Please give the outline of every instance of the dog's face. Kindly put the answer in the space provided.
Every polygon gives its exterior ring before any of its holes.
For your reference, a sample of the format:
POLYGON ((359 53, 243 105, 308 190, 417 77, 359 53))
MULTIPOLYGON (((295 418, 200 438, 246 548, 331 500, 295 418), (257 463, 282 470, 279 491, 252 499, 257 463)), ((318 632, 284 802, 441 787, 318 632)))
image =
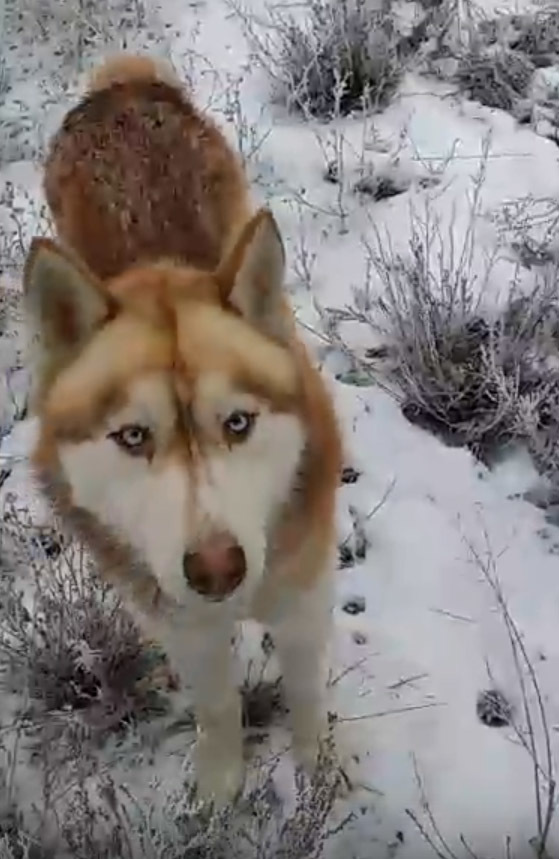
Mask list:
POLYGON ((306 441, 296 361, 289 347, 291 322, 282 300, 283 250, 275 224, 267 213, 259 213, 244 231, 231 254, 213 275, 164 264, 132 270, 102 288, 82 267, 49 242, 35 241, 24 276, 28 306, 39 333, 39 410, 43 439, 48 439, 74 506, 86 510, 150 567, 164 592, 183 603, 195 593, 205 600, 248 594, 263 574, 269 528, 289 498, 306 441))

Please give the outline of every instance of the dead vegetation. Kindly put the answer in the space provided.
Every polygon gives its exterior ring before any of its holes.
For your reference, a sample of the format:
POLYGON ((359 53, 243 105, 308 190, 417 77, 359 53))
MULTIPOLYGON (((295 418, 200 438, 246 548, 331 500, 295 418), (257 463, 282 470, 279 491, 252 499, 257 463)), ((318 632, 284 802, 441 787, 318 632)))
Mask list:
MULTIPOLYGON (((126 785, 117 785, 107 770, 99 772, 89 769, 76 742, 73 774, 61 790, 64 800, 52 790, 62 787, 49 781, 52 774, 46 760, 37 775, 43 781, 45 803, 25 820, 16 810, 13 795, 5 781, 0 792, 5 804, 0 819, 0 856, 4 859, 121 859, 241 859, 320 859, 327 841, 334 833, 327 824, 338 792, 339 777, 333 768, 330 745, 326 744, 312 780, 297 774, 294 802, 287 807, 273 782, 278 760, 261 764, 254 782, 234 805, 220 811, 197 802, 189 768, 185 768, 183 785, 173 791, 159 784, 160 802, 142 803, 126 785)), ((348 823, 347 819, 339 824, 338 831, 348 823)))
POLYGON ((471 98, 490 108, 497 108, 511 112, 515 111, 520 100, 527 98, 535 67, 531 59, 521 52, 499 47, 495 49, 485 48, 462 54, 459 59, 455 79, 461 88, 471 98))
MULTIPOLYGON (((504 836, 502 851, 496 854, 504 859, 530 855, 537 859, 552 859, 552 829, 557 807, 556 763, 553 755, 552 726, 537 671, 526 644, 524 635, 511 613, 503 587, 498 556, 492 547, 485 526, 480 521, 481 545, 463 539, 472 567, 485 583, 501 620, 514 666, 516 685, 514 696, 519 704, 515 708, 497 685, 491 666, 487 662, 487 672, 492 688, 481 693, 476 703, 478 718, 491 729, 510 728, 516 742, 526 753, 531 765, 534 809, 534 833, 513 851, 511 835, 504 836)), ((437 859, 488 859, 487 853, 462 833, 444 833, 432 808, 417 760, 414 755, 415 779, 420 802, 420 813, 409 808, 405 811, 437 859)))
POLYGON ((165 655, 142 641, 136 627, 118 603, 112 590, 101 582, 82 548, 65 540, 56 530, 37 527, 25 512, 9 505, 4 512, 2 527, 2 550, 5 558, 9 554, 13 575, 5 572, 1 579, 0 626, 0 676, 3 688, 10 693, 19 693, 27 702, 25 718, 30 725, 43 724, 48 716, 61 717, 61 730, 69 718, 77 717, 91 729, 91 737, 99 742, 131 720, 146 718, 165 709, 164 702, 147 680, 163 663, 165 655), (21 573, 24 569, 28 573, 22 583, 21 573))
MULTIPOLYGON (((144 642, 108 587, 102 586, 79 548, 66 542, 56 530, 37 526, 25 512, 9 506, 4 516, 0 547, 3 562, 0 583, 0 681, 3 693, 21 702, 9 730, 4 724, 2 748, 10 781, 0 785, 0 857, 11 859, 79 856, 85 859, 181 859, 185 857, 299 859, 321 856, 340 777, 334 763, 331 741, 325 744, 315 777, 310 781, 298 773, 294 806, 286 808, 273 783, 279 758, 256 766, 256 775, 237 804, 219 813, 197 802, 188 765, 182 790, 165 794, 162 808, 142 804, 123 786, 117 784, 97 755, 112 735, 122 742, 141 743, 142 724, 151 722, 156 744, 165 736, 164 718, 157 730, 157 719, 169 713, 166 664, 162 652, 144 642), (43 807, 25 815, 18 808, 18 780, 15 776, 23 746, 31 748, 30 764, 42 784, 43 807)), ((260 733, 285 714, 280 681, 268 682, 260 678, 255 682, 248 678, 242 689, 244 726, 260 733)), ((178 729, 192 733, 195 723, 191 713, 185 713, 178 729)))
POLYGON ((370 110, 382 108, 390 101, 399 83, 403 69, 397 46, 398 38, 390 6, 377 4, 369 0, 310 0, 302 18, 296 16, 280 6, 270 8, 269 21, 263 23, 255 20, 236 0, 228 0, 242 21, 258 62, 263 66, 271 81, 273 99, 307 116, 326 119, 345 115, 363 108, 370 110))
MULTIPOLYGON (((538 470, 554 482, 559 480, 559 462, 555 440, 559 433, 559 303, 556 292, 557 266, 552 265, 538 273, 532 289, 521 291, 517 284, 510 285, 499 310, 490 310, 484 299, 497 254, 481 263, 475 252, 480 193, 484 182, 487 148, 474 186, 469 219, 461 246, 456 244, 453 224, 442 226, 427 200, 422 212, 412 209, 409 251, 405 254, 394 251, 389 237, 371 223, 371 234, 365 243, 372 277, 380 287, 380 295, 371 293, 371 284, 354 292, 354 305, 337 313, 337 319, 355 320, 370 327, 377 338, 380 331, 389 350, 381 350, 385 370, 395 383, 403 414, 411 421, 439 435, 448 444, 467 447, 485 463, 494 462, 510 444, 523 444, 529 449, 538 470)), ((375 359, 371 353, 372 361, 363 367, 374 372, 375 359)))
POLYGON ((535 132, 558 142, 557 130, 559 114, 559 90, 557 86, 557 65, 559 61, 559 26, 555 9, 551 7, 520 14, 500 14, 496 17, 488 17, 482 7, 471 0, 459 4, 451 0, 436 7, 430 41, 423 54, 426 69, 455 84, 461 93, 485 106, 510 112, 520 123, 530 125, 535 132))

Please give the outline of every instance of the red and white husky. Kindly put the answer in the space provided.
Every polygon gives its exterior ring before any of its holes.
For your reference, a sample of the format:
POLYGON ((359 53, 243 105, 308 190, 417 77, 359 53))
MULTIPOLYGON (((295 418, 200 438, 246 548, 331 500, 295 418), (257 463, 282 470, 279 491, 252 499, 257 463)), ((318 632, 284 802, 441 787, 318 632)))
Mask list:
POLYGON ((147 57, 125 56, 110 60, 97 70, 82 101, 66 115, 46 161, 45 190, 60 242, 34 238, 23 276, 29 319, 38 336, 35 406, 41 429, 33 461, 42 489, 97 560, 101 574, 113 583, 147 635, 160 641, 182 683, 193 689, 198 727, 196 762, 199 791, 221 803, 235 796, 243 781, 240 699, 232 677, 231 641, 236 621, 252 617, 270 628, 278 651, 291 715, 295 755, 302 764, 312 765, 326 724, 325 692, 331 609, 335 496, 341 465, 340 437, 331 398, 298 337, 283 287, 285 258, 281 237, 270 211, 253 209, 241 164, 212 120, 198 111, 170 70, 147 57))

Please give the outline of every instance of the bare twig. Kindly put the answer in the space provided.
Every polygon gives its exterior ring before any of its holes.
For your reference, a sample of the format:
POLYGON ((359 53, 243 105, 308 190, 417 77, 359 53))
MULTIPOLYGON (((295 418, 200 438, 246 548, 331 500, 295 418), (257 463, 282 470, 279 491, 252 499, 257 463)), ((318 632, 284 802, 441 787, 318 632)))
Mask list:
POLYGON ((406 707, 397 708, 366 714, 356 716, 342 717, 337 720, 341 723, 346 722, 354 722, 386 717, 386 716, 397 715, 409 712, 446 706, 444 702, 432 702, 418 705, 413 705, 406 707))
POLYGON ((529 753, 533 763, 534 794, 537 828, 537 837, 534 844, 535 853, 538 859, 545 859, 550 829, 556 806, 556 786, 555 767, 551 745, 550 729, 542 693, 536 672, 519 629, 509 610, 498 575, 495 556, 492 550, 487 531, 484 527, 485 553, 483 557, 470 540, 464 539, 471 557, 495 596, 508 635, 522 699, 524 716, 527 728, 527 741, 522 732, 516 731, 519 738, 529 753), (543 735, 544 749, 544 761, 540 761, 536 732, 535 718, 537 714, 543 735), (536 699, 536 715, 532 712, 525 675, 525 671, 536 699), (541 784, 543 774, 545 786, 541 784))

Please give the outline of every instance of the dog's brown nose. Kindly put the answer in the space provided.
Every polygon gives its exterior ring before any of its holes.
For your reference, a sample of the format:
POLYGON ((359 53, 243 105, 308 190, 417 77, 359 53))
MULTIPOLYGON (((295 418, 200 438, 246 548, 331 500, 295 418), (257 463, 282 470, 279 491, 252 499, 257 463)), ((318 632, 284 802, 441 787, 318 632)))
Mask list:
POLYGON ((220 600, 233 593, 246 577, 246 558, 243 550, 232 536, 227 534, 216 534, 208 538, 202 543, 197 546, 195 551, 185 553, 183 560, 183 573, 189 586, 198 593, 210 599, 220 600))

